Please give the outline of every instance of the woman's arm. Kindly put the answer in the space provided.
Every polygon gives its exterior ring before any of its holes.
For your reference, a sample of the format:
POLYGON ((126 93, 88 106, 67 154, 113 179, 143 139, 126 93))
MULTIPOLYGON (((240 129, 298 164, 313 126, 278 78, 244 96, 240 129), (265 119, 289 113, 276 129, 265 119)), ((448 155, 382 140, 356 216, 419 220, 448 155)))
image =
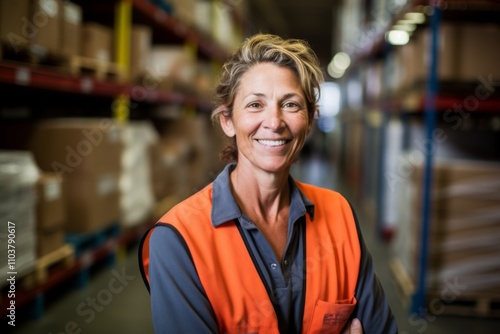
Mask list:
POLYGON ((218 328, 212 308, 199 279, 188 248, 181 236, 174 227, 167 225, 159 225, 153 230, 150 241, 150 263, 149 268, 151 303, 153 322, 156 333, 218 333, 218 328))
POLYGON ((361 256, 360 267, 356 289, 356 293, 357 305, 351 317, 359 319, 365 332, 370 333, 392 334, 398 332, 396 321, 387 301, 383 289, 375 272, 372 257, 366 245, 356 216, 353 209, 354 219, 355 217, 361 250, 361 256))

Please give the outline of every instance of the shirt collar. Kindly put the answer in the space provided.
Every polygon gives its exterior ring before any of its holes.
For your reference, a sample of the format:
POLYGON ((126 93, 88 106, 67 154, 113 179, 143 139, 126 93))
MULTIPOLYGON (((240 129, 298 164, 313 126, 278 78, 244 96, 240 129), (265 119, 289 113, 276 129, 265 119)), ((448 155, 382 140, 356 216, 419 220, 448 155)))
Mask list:
MULTIPOLYGON (((240 218, 243 214, 238 205, 231 191, 230 178, 230 174, 236 166, 235 162, 226 166, 213 182, 212 193, 212 208, 211 215, 212 225, 216 227, 231 220, 240 218)), ((290 212, 290 221, 294 221, 307 213, 310 215, 311 221, 314 216, 314 205, 300 190, 291 176, 289 178, 291 195, 290 212)))

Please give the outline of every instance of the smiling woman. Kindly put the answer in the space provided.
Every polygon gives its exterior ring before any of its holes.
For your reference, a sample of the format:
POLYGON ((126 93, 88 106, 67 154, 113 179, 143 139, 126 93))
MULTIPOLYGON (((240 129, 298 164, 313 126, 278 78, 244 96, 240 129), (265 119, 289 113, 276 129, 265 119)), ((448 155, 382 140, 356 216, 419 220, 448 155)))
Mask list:
POLYGON ((246 41, 225 64, 216 93, 216 107, 211 117, 233 142, 220 155, 230 162, 214 182, 167 212, 144 237, 140 257, 142 274, 150 291, 154 328, 159 333, 363 333, 363 326, 370 333, 397 333, 397 326, 373 267, 373 262, 364 242, 353 210, 347 201, 336 192, 295 181, 289 173, 312 127, 322 76, 316 56, 304 41, 285 40, 273 35, 256 35, 246 41))

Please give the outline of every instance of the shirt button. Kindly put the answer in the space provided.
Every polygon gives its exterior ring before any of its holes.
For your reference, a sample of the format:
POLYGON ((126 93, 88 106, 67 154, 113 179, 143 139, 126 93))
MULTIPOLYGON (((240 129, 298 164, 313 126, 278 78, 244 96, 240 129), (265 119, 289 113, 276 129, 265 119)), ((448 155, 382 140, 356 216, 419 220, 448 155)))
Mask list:
POLYGON ((271 269, 273 269, 273 270, 277 268, 277 264, 276 263, 272 263, 271 265, 271 269))
POLYGON ((284 265, 287 266, 288 264, 288 260, 285 259, 284 261, 284 265))

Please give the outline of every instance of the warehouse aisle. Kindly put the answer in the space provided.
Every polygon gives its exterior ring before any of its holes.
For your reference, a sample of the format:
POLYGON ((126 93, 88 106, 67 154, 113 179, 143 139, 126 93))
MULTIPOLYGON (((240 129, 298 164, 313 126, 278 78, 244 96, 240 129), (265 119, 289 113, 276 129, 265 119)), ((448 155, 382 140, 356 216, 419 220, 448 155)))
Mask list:
MULTIPOLYGON (((23 320, 14 333, 24 334, 95 333, 153 333, 149 297, 140 275, 137 264, 137 245, 124 256, 120 257, 114 266, 101 268, 92 275, 88 286, 80 290, 62 288, 61 296, 49 302, 44 315, 40 320, 23 320)), ((367 220, 359 205, 354 202, 366 242, 372 253, 377 271, 399 325, 401 334, 415 333, 436 334, 458 333, 479 334, 496 333, 500 327, 500 319, 483 319, 468 317, 436 317, 430 314, 425 318, 417 318, 409 314, 401 303, 391 278, 388 263, 390 256, 390 250, 388 246, 376 241, 373 224, 367 220)), ((337 172, 334 164, 317 157, 312 157, 300 160, 294 167, 292 173, 299 180, 339 190, 350 200, 349 193, 337 179, 337 172)))

